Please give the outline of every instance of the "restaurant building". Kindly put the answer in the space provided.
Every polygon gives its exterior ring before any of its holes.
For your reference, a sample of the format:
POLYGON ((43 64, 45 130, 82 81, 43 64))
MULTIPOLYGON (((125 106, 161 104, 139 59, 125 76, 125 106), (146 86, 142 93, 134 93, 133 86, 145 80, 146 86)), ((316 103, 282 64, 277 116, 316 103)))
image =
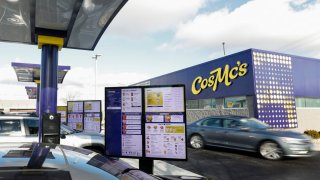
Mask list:
POLYGON ((212 115, 237 115, 257 118, 275 128, 293 128, 299 131, 310 129, 320 130, 320 60, 316 59, 256 49, 250 49, 213 60, 194 66, 170 73, 141 82, 133 85, 158 85, 185 84, 186 90, 187 121, 191 122, 204 117, 212 115))

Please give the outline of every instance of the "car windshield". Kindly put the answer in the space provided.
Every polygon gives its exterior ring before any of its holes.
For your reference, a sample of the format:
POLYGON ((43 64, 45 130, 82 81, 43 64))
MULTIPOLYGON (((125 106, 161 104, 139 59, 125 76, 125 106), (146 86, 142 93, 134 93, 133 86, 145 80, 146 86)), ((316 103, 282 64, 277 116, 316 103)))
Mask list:
POLYGON ((61 124, 61 129, 62 129, 70 134, 76 133, 75 132, 75 130, 70 127, 63 124, 61 124))
POLYGON ((249 127, 255 129, 265 129, 269 128, 269 126, 263 122, 259 120, 254 118, 249 118, 251 119, 246 119, 247 122, 249 127))

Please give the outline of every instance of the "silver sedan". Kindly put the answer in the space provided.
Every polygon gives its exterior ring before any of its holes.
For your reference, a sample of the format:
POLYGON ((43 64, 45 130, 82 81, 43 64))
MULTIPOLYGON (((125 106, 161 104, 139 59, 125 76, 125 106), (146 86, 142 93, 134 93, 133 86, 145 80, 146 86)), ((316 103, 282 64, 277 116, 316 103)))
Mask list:
POLYGON ((263 157, 270 160, 278 160, 284 157, 304 157, 314 155, 314 146, 311 141, 311 138, 301 133, 290 131, 285 131, 270 129, 268 125, 254 118, 241 117, 235 116, 211 116, 197 121, 187 126, 188 139, 191 146, 196 149, 202 148, 206 145, 213 146, 257 152, 263 157))

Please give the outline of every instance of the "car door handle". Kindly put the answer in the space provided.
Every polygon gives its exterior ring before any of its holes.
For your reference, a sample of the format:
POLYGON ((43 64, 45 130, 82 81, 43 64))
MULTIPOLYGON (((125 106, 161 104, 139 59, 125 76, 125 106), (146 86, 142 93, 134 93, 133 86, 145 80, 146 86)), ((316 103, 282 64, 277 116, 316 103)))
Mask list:
POLYGON ((200 129, 200 131, 205 131, 205 129, 200 129))

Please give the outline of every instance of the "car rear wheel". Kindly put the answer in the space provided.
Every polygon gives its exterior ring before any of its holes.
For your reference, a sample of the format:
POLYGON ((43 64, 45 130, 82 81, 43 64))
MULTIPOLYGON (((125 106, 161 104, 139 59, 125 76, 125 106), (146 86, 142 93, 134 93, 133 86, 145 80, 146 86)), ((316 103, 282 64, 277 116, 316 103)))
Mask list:
POLYGON ((193 135, 190 139, 190 143, 191 147, 195 148, 196 149, 202 149, 204 147, 204 143, 203 138, 199 135, 193 135))
POLYGON ((276 143, 271 141, 266 141, 261 144, 259 148, 259 152, 262 157, 269 160, 279 160, 283 158, 283 151, 281 147, 276 143))

